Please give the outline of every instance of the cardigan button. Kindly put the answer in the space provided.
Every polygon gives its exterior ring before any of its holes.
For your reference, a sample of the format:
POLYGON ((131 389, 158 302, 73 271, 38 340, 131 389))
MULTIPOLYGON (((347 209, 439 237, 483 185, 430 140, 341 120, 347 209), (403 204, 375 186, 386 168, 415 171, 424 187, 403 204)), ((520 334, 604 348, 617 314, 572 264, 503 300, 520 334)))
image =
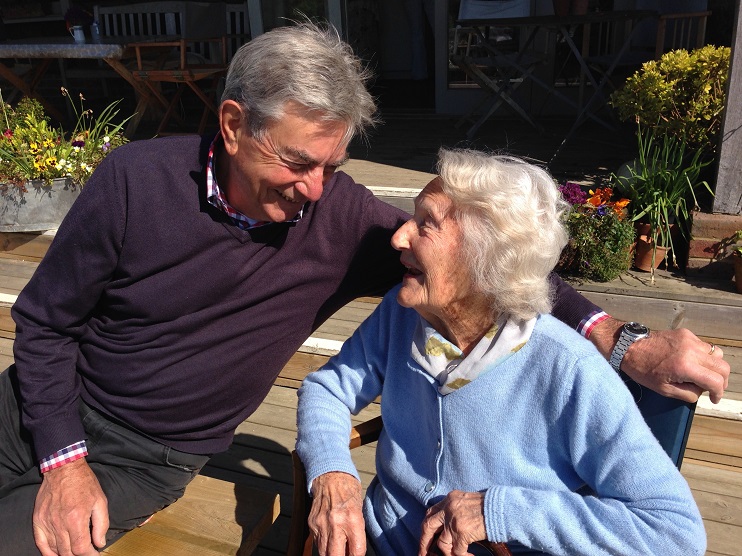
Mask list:
POLYGON ((425 486, 425 492, 431 492, 435 487, 434 483, 430 482, 428 482, 425 486))

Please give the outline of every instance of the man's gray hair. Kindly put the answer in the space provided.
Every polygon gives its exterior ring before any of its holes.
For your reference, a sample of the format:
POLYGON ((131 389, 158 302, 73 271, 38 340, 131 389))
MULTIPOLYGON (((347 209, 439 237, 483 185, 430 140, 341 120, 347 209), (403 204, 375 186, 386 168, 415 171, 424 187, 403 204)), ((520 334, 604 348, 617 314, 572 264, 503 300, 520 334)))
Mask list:
POLYGON ((438 161, 438 173, 441 177, 443 191, 453 202, 453 216, 461 226, 465 260, 471 272, 475 287, 491 299, 493 311, 506 312, 517 318, 526 319, 552 310, 552 294, 548 276, 558 261, 560 254, 569 237, 563 219, 569 206, 562 198, 554 181, 547 171, 515 157, 501 156, 463 149, 440 149, 438 161))
POLYGON ((229 67, 222 100, 236 100, 248 113, 251 132, 259 139, 263 137, 268 122, 282 117, 285 103, 293 101, 316 113, 319 121, 340 121, 347 125, 346 137, 348 141, 357 134, 363 135, 366 128, 374 124, 376 108, 374 100, 365 87, 371 74, 353 53, 351 47, 341 39, 333 27, 324 28, 309 22, 302 22, 295 25, 277 28, 253 39, 237 51, 229 67))

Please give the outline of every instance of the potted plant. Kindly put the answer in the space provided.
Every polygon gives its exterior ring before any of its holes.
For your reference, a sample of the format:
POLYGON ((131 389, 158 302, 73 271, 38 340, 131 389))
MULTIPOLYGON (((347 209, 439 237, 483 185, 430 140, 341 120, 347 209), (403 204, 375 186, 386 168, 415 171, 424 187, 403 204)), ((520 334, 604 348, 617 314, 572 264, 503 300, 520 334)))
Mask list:
POLYGON ((701 170, 711 162, 703 159, 703 146, 689 152, 686 141, 668 133, 658 138, 654 130, 643 130, 640 125, 637 134, 639 155, 636 161, 626 167, 628 175, 612 175, 612 179, 630 200, 632 204, 632 221, 647 224, 646 238, 637 238, 635 261, 646 247, 651 255, 651 262, 648 269, 651 273, 651 281, 654 282, 654 271, 668 252, 672 254, 673 263, 677 264, 673 243, 673 233, 676 228, 683 237, 688 237, 690 211, 698 206, 696 192, 700 187, 713 195, 708 183, 700 178, 701 170), (659 251, 664 251, 663 257, 657 257, 659 251))
POLYGON ((76 116, 75 126, 70 133, 51 126, 42 106, 36 100, 24 98, 14 108, 5 103, 0 95, 0 125, 5 124, 5 130, 0 137, 0 231, 41 231, 57 227, 91 173, 111 150, 126 142, 121 129, 128 118, 115 125, 114 121, 120 111, 116 108, 120 101, 113 102, 94 118, 92 111, 84 108, 84 98, 80 94, 79 105, 72 101, 66 89, 62 88, 62 93, 71 103, 76 116))
POLYGON ((586 194, 577 183, 568 182, 559 188, 564 199, 572 205, 566 224, 569 234, 569 241, 562 253, 558 269, 587 279, 603 282, 613 280, 631 267, 631 249, 634 239, 634 228, 627 214, 628 199, 623 198, 616 201, 611 201, 613 193, 612 188, 599 188, 586 194))

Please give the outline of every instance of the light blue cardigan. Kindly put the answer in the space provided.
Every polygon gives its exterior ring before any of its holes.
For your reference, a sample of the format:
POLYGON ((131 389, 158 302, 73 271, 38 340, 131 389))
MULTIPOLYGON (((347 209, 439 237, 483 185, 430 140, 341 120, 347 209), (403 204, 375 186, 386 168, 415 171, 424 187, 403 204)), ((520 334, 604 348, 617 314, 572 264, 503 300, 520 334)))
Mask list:
POLYGON ((297 449, 305 465, 309 481, 328 471, 343 471, 358 477, 348 449, 350 417, 381 394, 384 428, 376 450, 377 477, 368 489, 364 507, 366 527, 380 555, 416 555, 424 511, 452 490, 485 491, 484 513, 488 540, 512 542, 514 551, 527 548, 565 556, 609 554, 681 556, 704 555, 706 540, 702 519, 686 482, 649 431, 626 387, 591 343, 549 315, 540 315, 529 343, 508 360, 447 397, 440 395, 431 377, 409 358, 412 336, 419 317, 415 311, 398 306, 395 287, 328 364, 306 378, 299 392, 297 449), (575 492, 585 485, 595 494, 585 496, 575 492))

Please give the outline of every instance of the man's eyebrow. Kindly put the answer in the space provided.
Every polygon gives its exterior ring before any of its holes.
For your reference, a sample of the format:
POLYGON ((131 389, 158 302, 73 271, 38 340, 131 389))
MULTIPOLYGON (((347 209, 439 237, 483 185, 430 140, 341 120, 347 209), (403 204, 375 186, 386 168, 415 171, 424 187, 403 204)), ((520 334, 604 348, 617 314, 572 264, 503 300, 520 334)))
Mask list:
MULTIPOLYGON (((292 147, 284 147, 282 156, 286 156, 301 160, 302 163, 314 166, 320 165, 320 162, 315 159, 303 150, 292 147)), ((340 166, 346 163, 349 159, 349 156, 346 152, 342 158, 332 163, 327 164, 326 166, 340 166)))

